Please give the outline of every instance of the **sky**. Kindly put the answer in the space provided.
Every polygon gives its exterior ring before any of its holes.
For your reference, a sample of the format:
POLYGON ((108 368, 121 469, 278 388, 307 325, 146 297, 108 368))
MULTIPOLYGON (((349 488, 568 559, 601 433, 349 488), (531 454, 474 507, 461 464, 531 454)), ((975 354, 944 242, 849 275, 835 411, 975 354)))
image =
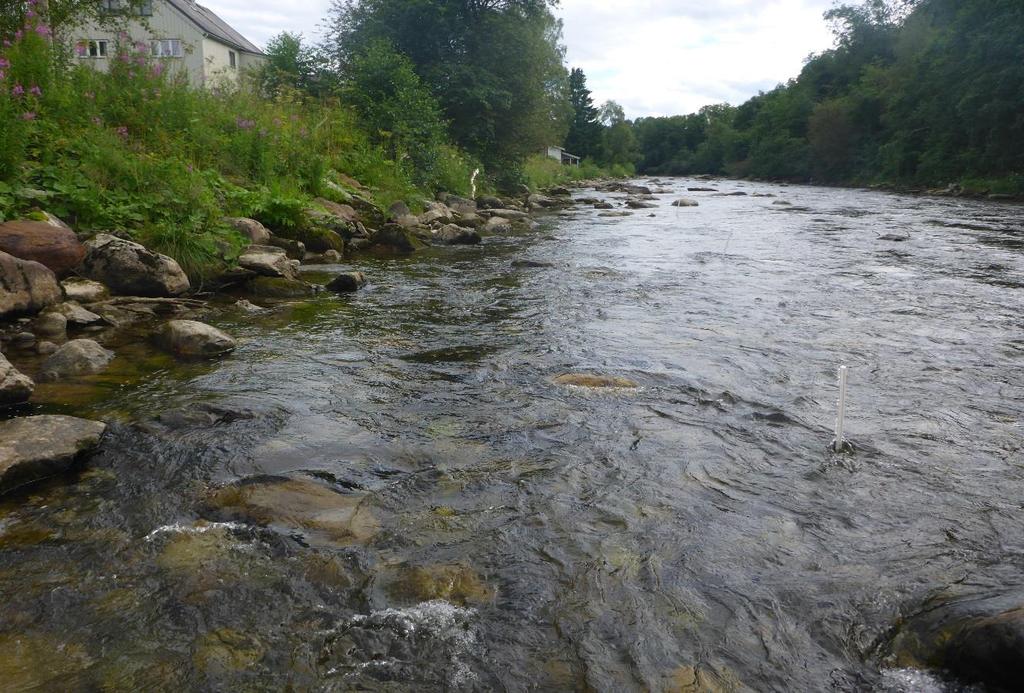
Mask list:
MULTIPOLYGON (((613 99, 622 105, 630 118, 691 113, 708 104, 727 102, 735 105, 798 74, 807 56, 832 46, 832 36, 822 14, 834 4, 831 0, 564 0, 556 13, 563 21, 568 66, 583 68, 597 104, 613 99)), ((260 46, 280 31, 299 32, 308 37, 315 37, 330 0, 199 0, 260 46)))

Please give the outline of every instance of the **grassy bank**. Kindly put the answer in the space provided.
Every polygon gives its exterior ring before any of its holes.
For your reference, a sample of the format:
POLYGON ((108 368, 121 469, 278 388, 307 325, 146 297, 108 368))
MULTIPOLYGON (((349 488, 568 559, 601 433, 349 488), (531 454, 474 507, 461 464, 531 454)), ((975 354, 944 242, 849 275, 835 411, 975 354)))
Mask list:
POLYGON ((553 186, 585 180, 591 180, 605 178, 621 178, 630 177, 636 173, 631 166, 620 165, 604 168, 589 160, 584 160, 580 166, 567 166, 542 154, 538 154, 528 158, 523 167, 523 174, 527 185, 533 190, 537 190, 553 186))
POLYGON ((337 101, 311 99, 294 92, 265 100, 243 85, 200 90, 169 74, 165 64, 149 57, 148 44, 120 44, 109 75, 84 67, 57 71, 44 27, 32 27, 2 53, 0 80, 0 220, 46 211, 58 216, 82 233, 113 231, 134 238, 181 261, 192 272, 206 273, 229 261, 241 244, 240 236, 225 223, 225 216, 249 216, 284 228, 301 226, 303 211, 316 196, 344 203, 352 191, 348 176, 367 185, 376 202, 384 208, 396 200, 416 201, 438 189, 467 194, 473 166, 455 148, 441 147, 427 178, 407 161, 393 159, 359 127, 353 111, 337 101))

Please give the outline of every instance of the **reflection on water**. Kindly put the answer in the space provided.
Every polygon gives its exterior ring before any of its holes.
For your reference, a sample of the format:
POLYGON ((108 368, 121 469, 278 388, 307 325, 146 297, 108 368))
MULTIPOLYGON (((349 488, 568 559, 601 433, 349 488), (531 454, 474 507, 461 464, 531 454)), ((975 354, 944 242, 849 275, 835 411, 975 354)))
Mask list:
MULTIPOLYGON (((1021 587, 1024 388, 1020 209, 1012 206, 746 183, 742 190, 778 199, 685 192, 701 206, 675 209, 663 194, 659 208, 625 218, 601 218, 587 206, 534 232, 489 238, 479 247, 433 249, 406 260, 361 262, 371 284, 359 294, 281 305, 257 316, 226 310, 216 322, 243 343, 234 358, 178 368, 140 350, 123 352, 125 378, 107 377, 59 409, 121 420, 86 472, 0 506, 0 679, 18 688, 132 690, 649 690, 951 690, 936 677, 886 663, 879 649, 894 622, 951 585, 981 594, 1011 592, 1021 587), (855 457, 830 455, 835 368, 851 366, 848 433, 858 447, 855 457), (559 374, 583 372, 628 379, 639 387, 590 390, 553 383, 559 374)), ((672 181, 680 195, 693 181, 672 181)))

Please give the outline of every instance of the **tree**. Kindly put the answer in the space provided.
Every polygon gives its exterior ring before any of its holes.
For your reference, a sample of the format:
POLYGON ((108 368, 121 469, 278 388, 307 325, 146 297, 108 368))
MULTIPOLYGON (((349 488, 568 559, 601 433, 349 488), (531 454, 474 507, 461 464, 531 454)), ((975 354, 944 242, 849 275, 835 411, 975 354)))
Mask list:
POLYGON ((260 69, 257 78, 263 93, 269 96, 278 92, 283 87, 295 88, 314 96, 326 96, 337 87, 337 76, 329 69, 328 62, 317 47, 306 45, 301 34, 282 32, 270 40, 265 49, 267 60, 260 69))
POLYGON ((352 58, 341 93, 345 101, 355 109, 362 123, 376 142, 386 146, 394 160, 401 161, 408 159, 421 182, 430 179, 439 147, 447 141, 444 123, 439 106, 429 91, 421 82, 408 58, 398 53, 385 41, 376 41, 352 58))
POLYGON ((439 102, 455 142, 481 159, 492 172, 514 171, 525 156, 563 138, 569 121, 567 78, 561 45, 561 25, 550 12, 551 0, 334 0, 329 17, 325 47, 338 70, 345 73, 353 57, 377 40, 386 40, 410 61, 417 75, 439 102))
POLYGON ((598 155, 600 151, 602 132, 602 126, 598 119, 598 110, 594 107, 591 92, 587 87, 585 74, 580 68, 574 68, 571 72, 569 78, 569 98, 573 113, 564 147, 572 153, 585 158, 590 158, 598 155))

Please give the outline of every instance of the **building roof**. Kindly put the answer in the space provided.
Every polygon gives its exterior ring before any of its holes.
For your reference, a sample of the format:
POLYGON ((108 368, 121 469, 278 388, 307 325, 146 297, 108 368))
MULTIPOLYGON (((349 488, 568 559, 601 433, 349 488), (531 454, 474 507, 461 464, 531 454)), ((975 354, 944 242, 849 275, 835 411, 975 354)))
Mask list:
POLYGON ((206 35, 241 51, 260 55, 264 55, 261 50, 209 9, 190 0, 166 0, 169 4, 178 10, 199 27, 206 35))

